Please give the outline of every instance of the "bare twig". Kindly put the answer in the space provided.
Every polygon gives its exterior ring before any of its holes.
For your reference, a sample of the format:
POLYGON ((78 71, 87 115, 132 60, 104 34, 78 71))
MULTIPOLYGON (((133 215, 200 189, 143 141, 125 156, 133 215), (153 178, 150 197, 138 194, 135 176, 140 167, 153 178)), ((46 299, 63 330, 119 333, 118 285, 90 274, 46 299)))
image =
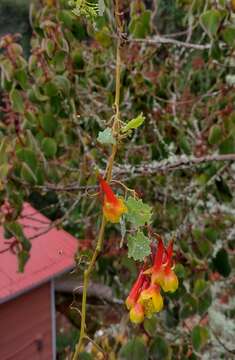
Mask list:
POLYGON ((130 43, 131 42, 143 43, 145 44, 155 46, 163 44, 175 45, 176 46, 181 47, 198 50, 208 50, 211 48, 211 44, 207 44, 203 45, 199 44, 195 44, 187 42, 180 41, 175 39, 158 35, 157 35, 152 38, 144 39, 128 39, 130 43))
POLYGON ((182 156, 174 156, 162 161, 155 161, 137 166, 123 165, 117 168, 117 166, 114 170, 115 175, 129 175, 132 177, 143 176, 150 175, 158 173, 164 173, 180 169, 182 169, 198 165, 209 162, 218 161, 216 162, 229 161, 235 161, 235 154, 223 154, 221 155, 216 154, 212 155, 208 155, 200 157, 196 157, 190 156, 188 157, 184 155, 182 156))

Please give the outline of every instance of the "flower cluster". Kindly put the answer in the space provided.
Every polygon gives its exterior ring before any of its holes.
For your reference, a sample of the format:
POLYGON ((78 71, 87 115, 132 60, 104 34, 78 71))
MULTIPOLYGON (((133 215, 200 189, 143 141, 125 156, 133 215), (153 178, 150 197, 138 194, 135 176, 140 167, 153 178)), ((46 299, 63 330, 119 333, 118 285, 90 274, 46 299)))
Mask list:
POLYGON ((161 289, 165 292, 175 292, 178 287, 178 279, 172 267, 173 241, 170 242, 167 248, 165 248, 162 239, 158 235, 158 247, 156 253, 152 254, 153 262, 152 266, 146 270, 143 268, 140 272, 137 279, 130 292, 126 300, 126 305, 130 313, 130 321, 139 325, 143 321, 145 316, 149 318, 154 314, 162 310, 163 306, 163 298, 161 294, 161 289))
POLYGON ((112 190, 108 183, 100 176, 99 177, 99 181, 101 190, 103 195, 104 195, 103 200, 103 213, 107 221, 111 222, 112 223, 117 223, 119 222, 122 215, 127 212, 127 209, 125 205, 123 200, 115 195, 112 190))

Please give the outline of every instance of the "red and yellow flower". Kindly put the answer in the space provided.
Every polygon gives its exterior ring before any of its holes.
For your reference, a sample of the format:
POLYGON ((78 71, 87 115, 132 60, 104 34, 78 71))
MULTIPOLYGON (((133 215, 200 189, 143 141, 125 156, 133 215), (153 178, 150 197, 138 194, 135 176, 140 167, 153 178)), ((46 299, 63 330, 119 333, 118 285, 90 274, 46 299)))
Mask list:
POLYGON ((161 311, 163 307, 163 299, 160 293, 160 287, 156 285, 151 285, 146 289, 142 290, 139 297, 139 303, 144 307, 144 311, 147 318, 151 318, 153 314, 161 311))
POLYGON ((166 263, 164 265, 163 275, 161 279, 161 283, 160 284, 164 292, 175 292, 177 289, 179 284, 178 279, 175 273, 172 269, 172 265, 173 245, 173 241, 171 241, 166 251, 167 255, 166 263))
POLYGON ((110 186, 100 175, 99 177, 99 181, 101 190, 104 197, 103 198, 103 213, 107 221, 111 222, 112 223, 117 223, 119 222, 122 215, 127 212, 127 208, 125 205, 123 200, 115 195, 110 186))
POLYGON ((139 324, 144 321, 144 317, 151 318, 153 314, 157 313, 163 309, 163 298, 161 294, 161 289, 165 292, 175 292, 178 287, 178 279, 172 268, 173 245, 173 241, 170 242, 167 248, 165 248, 161 237, 158 235, 158 247, 156 253, 152 254, 153 262, 152 266, 148 270, 141 269, 137 279, 132 288, 126 300, 126 305, 130 313, 130 319, 132 323, 139 324))

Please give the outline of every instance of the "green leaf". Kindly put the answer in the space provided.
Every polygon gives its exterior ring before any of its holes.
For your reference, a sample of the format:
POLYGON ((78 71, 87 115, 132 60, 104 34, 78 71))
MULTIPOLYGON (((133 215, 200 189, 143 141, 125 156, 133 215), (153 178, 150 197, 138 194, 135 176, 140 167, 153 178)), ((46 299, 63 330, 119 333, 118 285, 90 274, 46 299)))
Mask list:
POLYGON ((144 329, 152 338, 158 329, 158 321, 157 317, 153 317, 149 318, 145 318, 144 321, 144 329))
POLYGON ((19 149, 16 153, 16 157, 17 156, 19 160, 26 163, 31 169, 31 170, 35 171, 37 166, 37 157, 35 153, 29 148, 21 148, 23 149, 19 149))
POLYGON ((41 125, 44 130, 49 136, 53 136, 57 127, 58 124, 56 119, 52 114, 48 113, 46 114, 42 114, 40 117, 40 121, 41 125))
POLYGON ((16 112, 23 113, 24 111, 24 104, 23 99, 21 94, 18 90, 14 89, 10 92, 10 98, 12 105, 13 110, 16 112))
POLYGON ((208 288, 208 283, 203 279, 197 279, 194 285, 194 291, 195 295, 199 296, 200 295, 208 288))
POLYGON ((210 129, 208 139, 209 144, 214 145, 214 144, 218 144, 221 141, 222 133, 221 129, 219 125, 213 125, 210 129))
POLYGON ((102 144, 115 144, 116 142, 113 136, 111 128, 106 128, 104 131, 100 132, 99 132, 97 140, 102 144))
POLYGON ((188 292, 187 295, 186 293, 182 299, 182 305, 180 311, 180 317, 183 319, 187 318, 195 314, 196 314, 198 307, 198 303, 196 299, 191 295, 188 292))
POLYGON ((121 349, 119 353, 119 359, 122 360, 148 360, 148 356, 147 349, 143 342, 140 338, 136 337, 135 338, 127 342, 121 349))
POLYGON ((208 34, 210 37, 214 37, 216 34, 219 28, 221 20, 221 15, 219 11, 215 9, 212 9, 207 11, 201 15, 200 20, 201 24, 204 29, 208 34))
POLYGON ((230 46, 234 46, 235 44, 235 28, 233 27, 227 27, 222 31, 222 35, 225 42, 230 46))
POLYGON ((9 145, 9 139, 7 137, 3 137, 5 138, 1 139, 0 148, 0 164, 4 164, 8 162, 7 151, 7 149, 9 145))
POLYGON ((206 344, 209 338, 209 333, 207 328, 197 325, 193 328, 192 332, 191 337, 192 335, 192 343, 194 348, 197 352, 201 350, 206 344))
POLYGON ((217 253, 215 258, 213 259, 213 263, 215 268, 223 277, 227 277, 230 275, 231 271, 231 266, 229 261, 229 257, 227 251, 223 248, 221 248, 217 253))
POLYGON ((212 242, 215 243, 219 237, 218 232, 217 230, 211 227, 207 227, 204 231, 204 233, 207 239, 212 242))
POLYGON ((141 13, 141 14, 136 15, 135 14, 131 20, 129 27, 129 30, 130 32, 134 38, 145 38, 150 32, 150 28, 151 12, 150 10, 146 10, 141 13))
POLYGON ((151 240, 142 233, 144 232, 138 231, 135 236, 128 235, 128 257, 133 257, 135 261, 139 260, 142 261, 146 256, 150 255, 151 251, 150 244, 151 244, 151 240))
POLYGON ((15 77, 18 82, 23 90, 26 90, 27 89, 29 84, 28 85, 28 80, 26 70, 24 69, 20 69, 15 72, 15 77))
POLYGON ((70 90, 71 86, 70 82, 68 78, 62 75, 58 75, 53 79, 53 83, 57 88, 58 90, 62 91, 65 95, 69 95, 70 90))
POLYGON ((25 266, 30 257, 30 255, 28 251, 23 250, 21 251, 17 254, 18 260, 18 272, 23 273, 24 271, 25 266))
POLYGON ((169 360, 171 359, 172 351, 165 339, 163 337, 157 336, 153 341, 150 347, 150 351, 151 359, 156 360, 169 360))
POLYGON ((121 129, 122 133, 124 133, 132 129, 135 129, 141 126, 145 120, 145 118, 142 113, 135 118, 131 120, 121 129))
POLYGON ((37 183, 37 179, 33 171, 28 165, 27 163, 23 163, 21 167, 20 176, 21 178, 27 182, 32 183, 30 184, 34 184, 37 183))
POLYGON ((53 58, 52 62, 53 66, 57 72, 63 72, 65 70, 66 64, 66 52, 62 51, 58 51, 53 57, 53 58))
POLYGON ((5 179, 8 174, 9 168, 10 170, 10 165, 6 163, 1 165, 0 166, 0 189, 1 187, 1 181, 4 180, 5 180, 5 179))
POLYGON ((205 314, 208 310, 209 307, 211 306, 213 298, 212 295, 210 288, 206 288, 208 289, 206 290, 202 293, 198 299, 198 312, 201 316, 205 314))
POLYGON ((23 230, 22 225, 17 222, 9 222, 5 223, 5 229, 21 243, 24 250, 29 251, 31 248, 31 244, 24 234, 23 230))
POLYGON ((126 202, 127 209, 128 207, 127 219, 136 226, 143 226, 147 223, 148 225, 151 221, 152 213, 152 208, 148 204, 144 204, 142 200, 140 199, 136 199, 132 197, 128 197, 128 198, 126 202))
POLYGON ((57 149, 57 145, 54 139, 50 138, 44 138, 42 142, 42 149, 44 153, 47 158, 52 158, 56 155, 57 149))
POLYGON ((185 278, 186 276, 186 272, 185 268, 182 264, 178 263, 175 266, 175 272, 178 278, 185 278))
POLYGON ((223 141, 220 145, 219 150, 221 154, 226 154, 235 153, 235 140, 233 136, 231 136, 229 137, 223 141))

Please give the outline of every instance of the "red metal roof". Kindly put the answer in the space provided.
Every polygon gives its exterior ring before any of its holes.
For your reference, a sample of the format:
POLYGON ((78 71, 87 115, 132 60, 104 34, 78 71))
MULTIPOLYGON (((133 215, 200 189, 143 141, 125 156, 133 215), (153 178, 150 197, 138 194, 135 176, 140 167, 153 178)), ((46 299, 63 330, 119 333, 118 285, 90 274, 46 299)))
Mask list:
MULTIPOLYGON (((58 230, 53 228, 46 232, 50 222, 47 218, 34 209, 29 204, 25 204, 21 216, 20 223, 24 225, 24 232, 27 237, 32 237, 41 233, 41 235, 32 239, 32 246, 30 254, 30 258, 25 267, 24 273, 17 273, 18 265, 16 256, 9 251, 0 254, 0 304, 17 296, 30 289, 48 281, 58 275, 73 268, 74 264, 74 257, 77 247, 77 239, 72 236, 63 230, 58 230)), ((5 249, 3 233, 3 230, 0 226, 0 250, 5 249)))

